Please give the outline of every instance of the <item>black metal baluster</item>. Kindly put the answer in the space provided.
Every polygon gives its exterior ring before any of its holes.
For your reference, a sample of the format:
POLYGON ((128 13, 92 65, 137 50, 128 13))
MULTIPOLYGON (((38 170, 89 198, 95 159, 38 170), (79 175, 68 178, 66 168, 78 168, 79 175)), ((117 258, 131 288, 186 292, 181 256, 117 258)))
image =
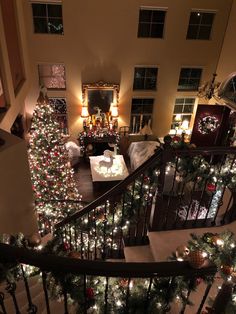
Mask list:
POLYGON ((202 313, 202 309, 204 305, 210 290, 212 286, 212 283, 211 283, 209 284, 208 284, 205 290, 205 292, 201 302, 199 306, 198 310, 196 314, 200 314, 202 313))
POLYGON ((83 277, 83 284, 84 300, 84 305, 83 310, 84 314, 87 314, 87 281, 86 274, 84 274, 83 277))
MULTIPOLYGON (((122 254, 123 242, 123 230, 121 226, 121 229, 120 227, 119 234, 119 256, 120 258, 122 254)), ((122 209, 121 218, 121 225, 122 227, 123 225, 124 221, 124 215, 125 199, 125 192, 123 192, 122 197, 122 207, 121 211, 122 209)))
POLYGON ((22 263, 20 266, 23 277, 25 287, 28 303, 28 309, 27 311, 32 314, 37 313, 37 306, 32 303, 32 300, 29 287, 27 278, 24 271, 22 263))
MULTIPOLYGON (((233 197, 233 195, 231 192, 230 200, 229 198, 228 204, 225 211, 223 218, 221 221, 221 224, 224 224, 225 223, 225 219, 229 211, 230 205, 232 201, 233 197)), ((232 216, 233 211, 231 211, 230 219, 232 216)), ((231 222, 231 219, 230 220, 231 222)))
POLYGON ((189 281, 187 294, 185 300, 183 300, 183 304, 182 308, 180 312, 180 314, 184 314, 186 307, 186 306, 188 302, 189 297, 191 292, 192 286, 193 288, 193 283, 195 279, 196 278, 191 278, 189 281))
POLYGON ((80 249, 81 259, 84 259, 84 248, 83 233, 81 229, 80 234, 80 240, 81 244, 80 245, 80 249))
POLYGON ((97 218, 97 214, 98 212, 95 207, 93 214, 94 213, 93 217, 94 223, 94 247, 95 253, 94 257, 96 261, 97 258, 97 224, 96 222, 97 218))
POLYGON ((202 189, 200 198, 199 203, 197 207, 198 207, 194 223, 196 225, 198 218, 199 213, 200 211, 201 205, 205 192, 207 184, 207 180, 205 180, 204 184, 204 188, 202 189))
MULTIPOLYGON (((171 202, 173 198, 174 192, 173 194, 176 179, 176 175, 178 167, 178 163, 179 161, 178 157, 176 157, 175 166, 174 177, 173 175, 171 190, 169 192, 167 204, 166 211, 166 213, 164 226, 165 229, 168 224, 168 221, 170 209, 171 202)), ((172 166, 167 166, 170 167, 172 166)))
POLYGON ((152 276, 149 280, 149 283, 146 296, 145 305, 145 309, 148 309, 149 304, 150 300, 150 294, 153 281, 153 280, 152 276))
POLYGON ((68 225, 69 231, 69 238, 70 250, 72 250, 72 234, 71 230, 72 226, 71 224, 68 225))
POLYGON ((0 292, 0 306, 2 310, 2 312, 3 314, 7 314, 6 309, 4 303, 4 293, 2 292, 0 292))
POLYGON ((130 286, 131 278, 128 279, 128 284, 126 292, 126 296, 125 307, 125 313, 129 313, 129 304, 130 290, 130 286))
POLYGON ((104 314, 105 314, 109 313, 107 312, 108 310, 108 291, 109 283, 109 279, 107 276, 106 278, 105 292, 104 295, 104 314))
POLYGON ((90 216, 88 212, 87 217, 89 228, 90 229, 87 229, 88 242, 87 243, 87 259, 90 259, 90 235, 92 224, 90 224, 90 216))
POLYGON ((77 231, 76 220, 73 225, 74 229, 74 241, 75 249, 77 252, 78 248, 78 236, 77 231))
POLYGON ((105 261, 106 257, 106 235, 107 219, 107 203, 105 203, 104 208, 104 214, 103 229, 103 246, 102 259, 104 259, 105 261))
POLYGON ((68 301, 67 292, 65 288, 65 283, 64 281, 63 287, 63 291, 64 305, 64 314, 69 314, 68 309, 68 301))
MULTIPOLYGON (((189 212, 191 208, 193 200, 193 193, 195 192, 196 184, 197 186, 197 181, 195 180, 193 187, 191 191, 191 195, 190 200, 187 211, 185 220, 182 226, 184 227, 188 219, 189 212)), ((199 168, 202 161, 202 158, 200 158, 198 163, 198 167, 196 168, 199 168)))
POLYGON ((182 183, 181 191, 179 196, 178 201, 176 212, 175 219, 174 221, 173 228, 176 226, 179 215, 180 207, 183 197, 185 188, 186 188, 186 184, 187 183, 183 182, 182 183))
POLYGON ((16 283, 14 282, 8 282, 6 289, 6 290, 11 296, 15 307, 16 313, 14 314, 20 314, 19 308, 15 294, 16 288, 16 283))
POLYGON ((219 202, 217 206, 217 209, 215 214, 214 219, 211 223, 213 225, 217 224, 216 223, 216 220, 218 217, 217 218, 219 210, 223 203, 223 196, 225 192, 226 187, 225 185, 222 191, 222 194, 220 198, 219 202))
POLYGON ((139 191, 139 195, 138 208, 136 215, 138 216, 136 216, 136 220, 135 237, 135 244, 136 244, 138 236, 140 221, 140 210, 142 202, 143 194, 143 187, 145 174, 144 173, 141 177, 141 182, 139 191))
MULTIPOLYGON (((132 191, 130 203, 130 209, 131 213, 133 211, 134 201, 134 196, 135 186, 136 180, 134 180, 132 187, 132 191)), ((131 239, 132 231, 130 224, 129 226, 128 237, 128 241, 129 245, 131 243, 131 239)))
POLYGON ((50 314, 51 313, 50 310, 49 300, 47 288, 47 284, 46 280, 47 278, 47 274, 44 272, 42 272, 42 279, 44 294, 46 306, 47 314, 50 314))
POLYGON ((142 232, 141 237, 142 235, 142 239, 146 239, 145 238, 147 235, 148 225, 147 220, 148 222, 148 217, 150 209, 149 207, 152 203, 150 199, 149 198, 151 187, 149 187, 148 191, 148 195, 146 200, 144 212, 144 218, 142 232))
POLYGON ((111 225, 112 235, 111 243, 110 258, 114 257, 113 256, 113 252, 114 238, 114 219, 116 207, 116 204, 114 204, 114 208, 112 205, 112 227, 111 225))

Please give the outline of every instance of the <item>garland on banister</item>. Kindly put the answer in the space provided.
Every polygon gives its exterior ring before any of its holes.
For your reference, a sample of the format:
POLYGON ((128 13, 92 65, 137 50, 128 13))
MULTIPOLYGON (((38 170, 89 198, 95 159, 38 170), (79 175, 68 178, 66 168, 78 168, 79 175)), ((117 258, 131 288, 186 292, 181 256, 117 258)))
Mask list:
MULTIPOLYGON (((202 155, 194 156, 183 156, 182 157, 180 153, 178 156, 180 157, 177 164, 177 169, 179 177, 185 182, 197 182, 198 187, 203 187, 207 181, 206 189, 209 191, 214 192, 224 187, 228 187, 233 189, 236 188, 236 163, 234 154, 229 154, 226 156, 223 166, 221 162, 211 164, 207 161, 207 157, 203 157, 202 155)), ((172 147, 178 149, 189 149, 190 151, 197 147, 193 144, 185 143, 180 137, 176 136, 173 139, 172 147)))
MULTIPOLYGON (((170 277, 162 278, 154 277, 151 283, 149 279, 127 278, 108 278, 96 276, 86 276, 86 287, 84 290, 84 276, 77 276, 70 274, 63 275, 50 272, 47 277, 47 281, 50 292, 50 298, 59 300, 63 298, 63 291, 67 291, 69 299, 69 303, 77 307, 77 312, 81 313, 86 307, 87 313, 93 314, 104 313, 106 286, 108 291, 107 298, 107 312, 111 313, 126 314, 127 289, 129 292, 129 313, 140 313, 161 314, 169 312, 174 303, 181 309, 185 304, 190 305, 193 303, 188 298, 188 291, 195 291, 202 282, 210 283, 214 280, 211 276, 205 277, 195 277, 191 278, 183 277, 170 277)), ((223 281, 232 283, 232 296, 227 308, 226 313, 236 313, 236 243, 232 232, 227 231, 218 234, 208 232, 200 236, 192 234, 191 239, 187 245, 182 245, 177 248, 170 260, 184 260, 189 262, 190 266, 196 269, 203 267, 210 261, 216 264, 218 270, 217 277, 220 275, 223 281)), ((61 236, 57 236, 45 246, 42 252, 45 254, 53 254, 70 258, 81 259, 80 251, 70 248, 69 244, 64 242, 61 236)), ((18 264, 0 263, 0 281, 16 282, 22 275, 22 271, 18 264)), ((27 276, 37 273, 38 270, 33 267, 24 265, 24 270, 27 276)), ((23 245, 23 237, 18 237, 12 244, 19 246, 23 245)), ((208 306, 208 313, 214 313, 214 309, 208 306)))
MULTIPOLYGON (((190 265, 195 268, 201 268, 209 261, 213 262, 217 267, 219 273, 215 275, 221 277, 223 281, 227 282, 232 284, 232 296, 230 301, 227 306, 226 313, 236 313, 236 244, 233 233, 229 231, 226 231, 218 234, 209 232, 199 236, 191 233, 191 239, 187 245, 182 245, 177 248, 175 253, 172 258, 181 261, 185 260, 189 261, 190 265)), ((215 313, 213 308, 209 307, 206 313, 215 313)), ((213 300, 209 300, 210 304, 213 305, 213 300)))

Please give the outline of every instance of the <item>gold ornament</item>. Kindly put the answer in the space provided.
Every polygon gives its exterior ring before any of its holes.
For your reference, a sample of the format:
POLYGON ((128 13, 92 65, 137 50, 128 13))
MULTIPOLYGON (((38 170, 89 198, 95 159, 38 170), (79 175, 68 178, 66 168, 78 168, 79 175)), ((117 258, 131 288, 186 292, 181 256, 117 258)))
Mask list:
POLYGON ((189 255, 190 250, 189 250, 187 246, 183 245, 181 245, 177 247, 176 250, 176 256, 177 260, 181 261, 182 260, 186 260, 188 255, 189 255))
POLYGON ((73 251, 69 253, 68 257, 77 259, 81 259, 81 254, 80 253, 76 251, 73 251))
POLYGON ((224 242, 218 235, 213 235, 211 239, 213 244, 216 245, 221 246, 225 243, 224 242))
POLYGON ((198 269, 202 267, 205 261, 205 259, 204 255, 202 251, 197 250, 195 251, 190 251, 189 256, 188 254, 188 259, 190 266, 196 269, 198 269))

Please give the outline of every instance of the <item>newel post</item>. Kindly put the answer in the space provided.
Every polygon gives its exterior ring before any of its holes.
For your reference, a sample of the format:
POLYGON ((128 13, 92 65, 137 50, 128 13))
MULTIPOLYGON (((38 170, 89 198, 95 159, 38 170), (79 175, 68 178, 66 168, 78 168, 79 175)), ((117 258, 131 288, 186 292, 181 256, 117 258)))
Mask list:
POLYGON ((160 210, 163 210, 163 191, 165 182, 166 170, 166 164, 174 159, 174 153, 173 149, 171 145, 172 140, 171 136, 168 135, 164 137, 163 151, 162 153, 159 171, 160 171, 160 175, 158 177, 158 190, 156 191, 156 195, 154 203, 152 207, 150 218, 150 230, 153 231, 158 230, 158 226, 160 226, 160 210))

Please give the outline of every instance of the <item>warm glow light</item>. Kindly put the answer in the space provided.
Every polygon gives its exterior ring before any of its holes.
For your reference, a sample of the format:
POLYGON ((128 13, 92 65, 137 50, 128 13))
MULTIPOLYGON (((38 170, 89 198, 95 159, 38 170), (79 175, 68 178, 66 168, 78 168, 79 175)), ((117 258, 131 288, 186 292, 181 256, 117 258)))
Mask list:
POLYGON ((182 119, 182 118, 181 114, 177 114, 174 119, 176 122, 180 122, 182 119))
POLYGON ((118 111, 118 107, 117 106, 113 106, 111 109, 111 116, 115 118, 117 118, 119 116, 118 111))
POLYGON ((82 108, 81 115, 82 118, 88 118, 89 117, 88 108, 87 106, 83 106, 82 108))
POLYGON ((189 121, 188 120, 184 120, 182 123, 181 127, 183 130, 187 130, 189 126, 189 121))

